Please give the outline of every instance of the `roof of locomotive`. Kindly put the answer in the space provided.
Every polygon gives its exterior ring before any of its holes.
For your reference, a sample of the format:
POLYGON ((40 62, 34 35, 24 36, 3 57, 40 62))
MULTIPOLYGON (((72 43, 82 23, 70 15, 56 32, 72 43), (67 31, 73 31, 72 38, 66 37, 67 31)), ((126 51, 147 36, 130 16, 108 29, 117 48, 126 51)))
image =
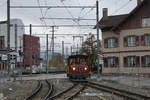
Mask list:
POLYGON ((72 55, 68 57, 68 59, 73 58, 81 57, 82 58, 87 58, 89 56, 83 55, 72 55))

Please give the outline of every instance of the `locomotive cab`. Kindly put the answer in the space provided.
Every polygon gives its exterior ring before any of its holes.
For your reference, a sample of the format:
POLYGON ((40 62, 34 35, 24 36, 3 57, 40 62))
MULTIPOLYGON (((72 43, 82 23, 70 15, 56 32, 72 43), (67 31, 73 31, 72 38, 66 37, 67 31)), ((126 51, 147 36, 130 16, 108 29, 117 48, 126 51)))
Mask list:
POLYGON ((67 66, 67 77, 69 77, 71 79, 85 79, 89 77, 90 77, 90 69, 88 65, 88 61, 87 56, 83 55, 73 55, 75 56, 71 56, 66 60, 68 61, 67 66))

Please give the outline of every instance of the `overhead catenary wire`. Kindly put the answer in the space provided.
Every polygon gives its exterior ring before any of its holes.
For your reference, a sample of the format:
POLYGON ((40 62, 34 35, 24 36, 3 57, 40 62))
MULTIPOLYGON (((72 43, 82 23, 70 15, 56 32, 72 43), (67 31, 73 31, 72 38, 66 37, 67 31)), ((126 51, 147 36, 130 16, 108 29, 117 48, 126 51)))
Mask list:
POLYGON ((84 17, 91 12, 92 12, 95 7, 94 8, 95 4, 90 10, 89 8, 89 12, 88 10, 82 17, 81 15, 81 18, 84 17))
POLYGON ((15 9, 20 8, 18 9, 23 8, 28 8, 26 9, 34 8, 32 9, 39 8, 46 8, 44 9, 49 8, 55 8, 59 9, 64 8, 85 8, 83 9, 87 8, 85 9, 94 8, 96 7, 94 6, 11 6, 9 7, 15 9))
MULTIPOLYGON (((77 27, 77 25, 61 25, 60 27, 77 27)), ((81 25, 81 26, 89 27, 89 26, 92 27, 96 25, 81 25)), ((50 27, 54 25, 46 26, 43 25, 42 27, 50 27)), ((45 16, 47 14, 47 12, 45 14, 43 14, 43 11, 41 11, 43 16, 45 16)), ((39 7, 40 9, 43 9, 43 8, 41 8, 42 6, 39 5, 39 7)), ((47 11, 52 8, 47 8, 47 11)), ((35 26, 35 27, 40 27, 40 26, 35 26)), ((82 9, 85 9, 83 6, 82 9)), ((34 25, 33 25, 34 28, 34 25)), ((28 27, 28 26, 25 26, 28 27)), ((38 0, 39 1, 39 0, 38 0)), ((46 3, 45 4, 46 4, 46 3)), ((66 7, 66 6, 65 6, 66 7)), ((81 6, 80 6, 81 7, 81 6)), ((74 16, 73 16, 74 17, 74 16)), ((55 25, 54 26, 55 26, 55 25)), ((59 26, 58 27, 59 27, 59 26)))
MULTIPOLYGON (((42 8, 40 8, 40 2, 41 1, 37 0, 38 5, 40 9, 40 11, 42 17, 44 17, 43 11, 42 8)), ((42 25, 42 21, 46 27, 47 25, 46 23, 45 20, 42 20, 40 19, 42 25)), ((45 33, 48 28, 47 26, 46 29, 44 33, 45 33)), ((44 31, 44 26, 43 29, 44 31)))
MULTIPOLYGON (((96 25, 79 25, 81 26, 77 25, 55 25, 57 26, 53 25, 45 25, 47 26, 43 25, 32 25, 32 27, 54 27, 52 26, 57 27, 92 27, 92 28, 96 25)), ((16 27, 29 27, 29 25, 19 25, 16 27)))
MULTIPOLYGON (((70 36, 75 35, 79 35, 77 36, 81 35, 85 35, 86 36, 90 34, 86 34, 84 33, 82 34, 54 34, 57 35, 72 35, 70 36)), ((47 35, 45 34, 32 34, 33 36, 36 35, 47 35)), ((97 34, 93 34, 91 35, 95 35, 97 34)), ((51 35, 53 34, 48 34, 51 35)), ((49 37, 51 37, 50 35, 49 37)))
MULTIPOLYGON (((40 6, 11 6, 11 8, 31 8, 29 7, 34 8, 41 8, 39 9, 44 8, 46 7, 47 9, 54 8, 85 8, 83 9, 88 8, 96 8, 93 6, 42 6, 38 5, 40 6)), ((75 21, 78 25, 79 23, 75 21)), ((65 25, 66 28, 68 25, 65 25)), ((83 26, 83 25, 82 24, 82 26, 83 26)), ((90 25, 89 24, 89 26, 90 26, 90 25)))
MULTIPOLYGON (((44 14, 44 16, 46 16, 49 9, 50 11, 50 8, 47 8, 44 14)), ((55 25, 55 21, 53 19, 51 20, 54 25, 55 25)), ((45 0, 45 6, 47 6, 47 0, 45 0)), ((51 17, 50 14, 49 17, 51 17)))
MULTIPOLYGON (((70 15, 73 19, 75 19, 71 12, 70 11, 66 6, 65 8, 66 10, 70 15)), ((79 25, 80 25, 79 22, 80 21, 72 20, 74 22, 78 24, 79 25)), ((62 0, 61 3, 65 6, 64 2, 62 0)))
POLYGON ((118 9, 117 9, 110 15, 113 15, 128 5, 132 0, 130 0, 118 9))
POLYGON ((46 6, 47 4, 47 0, 44 0, 45 4, 46 6))
POLYGON ((56 18, 43 17, 39 19, 48 19, 61 20, 79 20, 77 21, 84 20, 97 20, 95 19, 90 19, 78 18, 58 18, 54 17, 56 18))
MULTIPOLYGON (((41 15, 43 17, 44 17, 42 8, 40 8, 40 2, 41 1, 37 0, 38 5, 40 9, 41 15)), ((46 22, 44 21, 46 20, 41 20, 40 18, 40 21, 44 22, 44 25, 47 26, 46 22)), ((47 27, 46 26, 46 28, 47 28, 47 27)), ((45 32, 46 32, 46 31, 45 30, 45 32)))
POLYGON ((7 2, 8 1, 5 1, 1 3, 0 6, 0 7, 4 6, 7 2))

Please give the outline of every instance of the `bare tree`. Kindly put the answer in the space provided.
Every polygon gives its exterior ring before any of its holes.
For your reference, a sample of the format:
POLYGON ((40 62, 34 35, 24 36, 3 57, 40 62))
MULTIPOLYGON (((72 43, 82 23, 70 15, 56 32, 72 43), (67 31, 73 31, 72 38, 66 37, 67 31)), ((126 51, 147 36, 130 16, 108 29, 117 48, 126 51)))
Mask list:
MULTIPOLYGON (((90 33, 88 36, 88 37, 84 43, 83 41, 82 48, 80 50, 81 55, 82 54, 86 54, 87 55, 90 62, 90 64, 92 68, 93 71, 96 71, 97 69, 97 65, 96 67, 97 63, 96 65, 97 57, 97 40, 94 35, 90 33)), ((99 41, 100 45, 101 47, 101 41, 99 41)))

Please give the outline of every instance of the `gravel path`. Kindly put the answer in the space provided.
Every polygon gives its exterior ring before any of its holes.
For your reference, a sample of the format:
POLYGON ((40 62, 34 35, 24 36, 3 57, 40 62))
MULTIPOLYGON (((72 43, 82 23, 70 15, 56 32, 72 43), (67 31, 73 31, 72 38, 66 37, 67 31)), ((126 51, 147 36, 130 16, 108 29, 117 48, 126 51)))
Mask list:
POLYGON ((30 91, 31 93, 37 85, 37 81, 32 81, 34 80, 30 81, 23 81, 9 82, 5 82, 5 84, 1 84, 0 87, 0 92, 4 94, 3 95, 4 97, 0 99, 5 100, 24 100, 24 99, 28 94, 29 96, 30 91))
POLYGON ((123 84, 113 81, 110 81, 106 80, 108 81, 104 80, 100 81, 99 82, 93 79, 91 80, 90 81, 98 83, 103 85, 115 87, 115 88, 125 90, 136 93, 141 94, 148 96, 150 96, 150 90, 146 89, 142 89, 137 87, 134 87, 123 84))
MULTIPOLYGON (((55 74, 49 75, 51 74, 45 75, 46 74, 42 75, 34 75, 30 77, 31 76, 26 77, 26 80, 22 81, 17 81, 13 82, 13 81, 2 83, 4 84, 0 84, 0 95, 0 100, 24 100, 24 98, 28 96, 36 87, 38 83, 37 80, 42 80, 49 79, 48 81, 54 85, 54 90, 55 90, 52 95, 59 93, 64 90, 65 90, 73 85, 73 83, 68 80, 65 75, 66 74, 57 74, 59 75, 55 74), (1 98, 2 97, 3 95, 3 98, 1 98), (59 78, 60 77, 62 78, 59 78)), ((123 100, 120 98, 116 97, 112 94, 106 93, 102 91, 101 91, 88 87, 77 96, 74 100, 100 100, 102 96, 103 97, 107 100, 123 100), (93 96, 94 95, 96 96, 93 96)), ((128 91, 139 93, 150 96, 150 89, 148 88, 144 89, 137 87, 133 86, 133 87, 126 84, 125 84, 110 80, 97 81, 97 79, 95 78, 91 79, 88 79, 93 82, 98 82, 99 84, 103 84, 108 86, 112 86, 116 88, 123 89, 127 90, 128 91)), ((47 88, 44 88, 43 91, 47 91, 47 88)), ((39 100, 38 98, 35 100, 39 100)))
POLYGON ((83 91, 75 98, 72 100, 124 100, 124 99, 115 95, 105 92, 98 90, 90 87, 86 87, 88 88, 84 89, 84 91, 83 91))

